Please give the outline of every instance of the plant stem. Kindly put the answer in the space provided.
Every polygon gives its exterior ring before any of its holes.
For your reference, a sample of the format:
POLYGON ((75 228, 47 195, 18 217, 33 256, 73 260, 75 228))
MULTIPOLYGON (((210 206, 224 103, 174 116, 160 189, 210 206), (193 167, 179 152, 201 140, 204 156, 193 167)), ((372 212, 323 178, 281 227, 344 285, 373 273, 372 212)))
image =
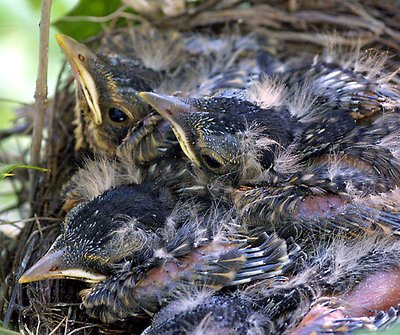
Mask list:
MULTIPOLYGON (((41 161, 41 153, 42 133, 43 131, 47 106, 47 96, 48 92, 47 83, 48 61, 49 30, 50 24, 50 15, 52 0, 42 0, 42 5, 40 25, 39 57, 38 71, 37 75, 35 97, 35 106, 36 111, 34 119, 34 123, 31 150, 31 164, 37 166, 41 161)), ((30 201, 32 206, 36 192, 38 180, 38 175, 37 171, 31 170, 30 173, 30 201)))

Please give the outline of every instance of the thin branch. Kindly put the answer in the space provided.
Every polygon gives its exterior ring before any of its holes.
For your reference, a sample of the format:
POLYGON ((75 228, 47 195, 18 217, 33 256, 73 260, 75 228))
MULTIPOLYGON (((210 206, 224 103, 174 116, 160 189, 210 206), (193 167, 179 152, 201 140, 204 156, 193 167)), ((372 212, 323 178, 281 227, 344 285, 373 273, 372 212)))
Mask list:
POLYGON ((66 16, 61 18, 56 22, 85 22, 104 23, 108 22, 117 18, 124 18, 133 20, 137 20, 141 22, 144 21, 139 15, 131 13, 126 13, 125 10, 129 7, 125 5, 123 5, 118 9, 114 12, 108 15, 104 16, 66 16))
MULTIPOLYGON (((41 155, 40 155, 42 139, 42 133, 44 126, 45 116, 45 112, 47 108, 47 96, 48 92, 47 83, 48 61, 49 30, 50 22, 50 15, 52 0, 42 0, 42 8, 40 26, 39 57, 39 61, 35 95, 36 109, 34 120, 31 151, 31 164, 37 166, 41 161, 41 155)), ((31 169, 30 174, 31 191, 30 189, 30 200, 32 205, 36 192, 37 184, 37 172, 31 169)))
POLYGON ((22 274, 25 270, 33 251, 33 249, 36 244, 36 242, 37 238, 33 238, 27 245, 26 251, 23 259, 14 277, 14 284, 11 295, 7 310, 6 311, 4 319, 3 324, 6 328, 9 325, 13 311, 17 308, 16 300, 17 294, 17 292, 19 288, 18 280, 21 276, 22 274))
POLYGON ((31 125, 27 123, 23 123, 25 124, 20 124, 16 125, 12 128, 8 128, 3 130, 0 130, 0 140, 2 140, 6 138, 11 136, 25 133, 28 134, 31 127, 31 125))

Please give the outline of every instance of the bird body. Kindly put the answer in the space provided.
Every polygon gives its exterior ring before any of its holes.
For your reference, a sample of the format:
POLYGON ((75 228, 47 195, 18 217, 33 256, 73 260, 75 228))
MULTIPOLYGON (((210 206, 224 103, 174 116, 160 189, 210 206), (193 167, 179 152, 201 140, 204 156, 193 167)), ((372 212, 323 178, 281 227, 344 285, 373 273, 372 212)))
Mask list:
POLYGON ((314 245, 309 247, 307 252, 308 258, 301 259, 291 276, 287 280, 272 286, 263 286, 263 282, 256 282, 241 292, 241 297, 251 301, 267 319, 272 320, 273 324, 270 334, 279 334, 284 333, 301 335, 313 333, 320 334, 328 333, 341 334, 348 334, 358 329, 376 330, 394 322, 397 317, 396 309, 399 301, 398 290, 399 263, 398 254, 399 242, 397 238, 385 236, 364 235, 352 240, 337 237, 328 242, 314 240, 314 245))
POLYGON ((227 286, 239 285, 262 279, 272 281, 282 274, 284 269, 290 262, 289 255, 297 252, 294 248, 289 253, 286 242, 274 235, 261 234, 258 238, 244 238, 241 233, 235 231, 234 218, 230 219, 226 212, 220 213, 216 212, 215 217, 195 212, 193 204, 179 204, 174 210, 163 203, 159 194, 147 184, 142 185, 123 185, 109 190, 90 201, 81 203, 72 209, 66 218, 62 232, 46 255, 28 270, 18 281, 22 283, 50 278, 69 278, 82 280, 93 284, 93 287, 82 292, 83 304, 88 314, 95 316, 104 322, 111 322, 139 315, 144 315, 155 312, 174 297, 178 292, 187 291, 194 287, 205 287, 215 291, 227 286))
POLYGON ((269 59, 268 67, 264 69, 267 75, 284 84, 291 94, 295 94, 299 87, 305 87, 309 89, 308 103, 326 104, 332 109, 340 109, 346 111, 348 117, 354 119, 358 124, 374 118, 384 111, 398 110, 399 91, 392 79, 395 74, 387 69, 388 54, 372 50, 361 50, 359 45, 345 50, 341 50, 332 46, 323 49, 322 55, 317 55, 313 58, 300 57, 280 62, 275 59, 269 59))
POLYGON ((215 335, 230 334, 234 335, 245 334, 264 334, 264 328, 268 322, 265 317, 252 306, 251 302, 247 301, 236 296, 211 296, 205 291, 200 291, 195 294, 183 297, 172 303, 160 311, 155 317, 151 325, 143 333, 143 335, 151 335, 160 334, 164 335, 183 334, 208 334, 215 335))
MULTIPOLYGON (((242 241, 219 242, 205 241, 203 246, 198 247, 182 256, 178 257, 161 257, 150 260, 146 266, 147 270, 139 268, 124 273, 120 276, 114 276, 82 294, 84 307, 87 313, 105 322, 113 322, 129 317, 151 315, 176 297, 180 293, 205 288, 211 291, 215 291, 225 287, 248 283, 260 279, 268 279, 273 283, 276 277, 282 274, 282 269, 289 261, 286 254, 286 245, 282 244, 282 240, 264 236, 257 240, 256 246, 242 241)), ((179 248, 171 251, 172 253, 179 248)))
POLYGON ((314 62, 280 73, 273 73, 274 78, 262 80, 251 88, 231 97, 221 99, 218 95, 191 101, 149 93, 140 93, 172 126, 185 155, 208 177, 208 185, 218 184, 224 195, 231 200, 242 214, 244 221, 253 225, 257 222, 268 231, 285 230, 297 234, 292 228, 297 225, 297 230, 353 233, 375 228, 392 233, 398 230, 397 210, 382 211, 366 198, 371 195, 390 193, 398 187, 400 180, 400 157, 398 153, 398 136, 400 124, 398 109, 400 102, 398 91, 381 68, 366 70, 371 60, 357 60, 358 65, 346 66, 318 59, 314 62), (373 76, 379 72, 381 77, 373 76))
MULTIPOLYGON (((399 262, 398 253, 399 243, 397 239, 384 236, 364 236, 356 240, 336 239, 328 243, 322 243, 309 249, 309 258, 297 259, 293 272, 280 280, 275 280, 272 286, 270 281, 255 281, 236 290, 234 294, 219 294, 213 297, 208 289, 201 288, 182 292, 154 317, 152 324, 143 334, 152 334, 156 331, 162 335, 180 331, 190 331, 198 329, 205 329, 219 334, 214 325, 221 322, 220 327, 234 334, 245 334, 251 330, 269 334, 279 334, 283 333, 294 334, 324 333, 347 334, 359 329, 376 330, 389 325, 397 319, 396 309, 389 306, 397 306, 399 299, 397 292, 399 262), (209 324, 204 322, 206 314, 210 315, 209 324), (224 313, 220 309, 222 302, 226 308, 224 313)), ((126 297, 128 292, 120 295, 126 297)))

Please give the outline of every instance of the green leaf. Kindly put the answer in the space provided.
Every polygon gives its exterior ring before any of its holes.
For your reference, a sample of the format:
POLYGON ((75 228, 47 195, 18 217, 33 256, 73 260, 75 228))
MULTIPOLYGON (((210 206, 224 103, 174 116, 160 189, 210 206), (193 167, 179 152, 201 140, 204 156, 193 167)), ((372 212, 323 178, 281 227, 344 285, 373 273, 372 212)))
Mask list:
POLYGON ((400 325, 396 324, 392 325, 387 329, 384 329, 372 332, 371 331, 366 329, 355 332, 354 335, 375 335, 373 334, 380 335, 399 335, 400 333, 400 325))
POLYGON ((0 335, 21 335, 19 334, 21 333, 17 332, 7 329, 0 327, 0 335))
POLYGON ((42 171, 48 171, 47 169, 35 166, 20 164, 4 164, 0 163, 0 180, 13 175, 11 172, 15 169, 19 168, 32 169, 42 171))
POLYGON ((67 15, 59 19, 55 22, 53 24, 59 31, 78 40, 82 40, 94 35, 102 30, 101 23, 88 21, 87 19, 77 20, 77 17, 102 17, 114 13, 121 5, 121 1, 119 0, 96 1, 90 0, 81 0, 67 15), (71 17, 75 17, 75 21, 71 21, 71 17))

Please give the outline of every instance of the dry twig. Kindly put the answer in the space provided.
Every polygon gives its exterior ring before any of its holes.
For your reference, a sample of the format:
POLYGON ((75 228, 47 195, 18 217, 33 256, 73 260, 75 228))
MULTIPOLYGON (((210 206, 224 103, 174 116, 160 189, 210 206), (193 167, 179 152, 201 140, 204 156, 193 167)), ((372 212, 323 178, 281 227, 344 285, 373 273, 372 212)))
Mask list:
MULTIPOLYGON (((45 114, 47 107, 47 97, 48 93, 47 84, 48 60, 49 31, 50 23, 50 15, 52 0, 42 0, 42 8, 40 26, 39 57, 39 61, 35 95, 36 107, 36 111, 33 130, 31 152, 31 165, 37 166, 41 161, 41 153, 42 133, 44 128, 45 114)), ((32 204, 36 193, 37 183, 37 171, 31 169, 30 174, 30 183, 31 181, 30 198, 32 204)))

